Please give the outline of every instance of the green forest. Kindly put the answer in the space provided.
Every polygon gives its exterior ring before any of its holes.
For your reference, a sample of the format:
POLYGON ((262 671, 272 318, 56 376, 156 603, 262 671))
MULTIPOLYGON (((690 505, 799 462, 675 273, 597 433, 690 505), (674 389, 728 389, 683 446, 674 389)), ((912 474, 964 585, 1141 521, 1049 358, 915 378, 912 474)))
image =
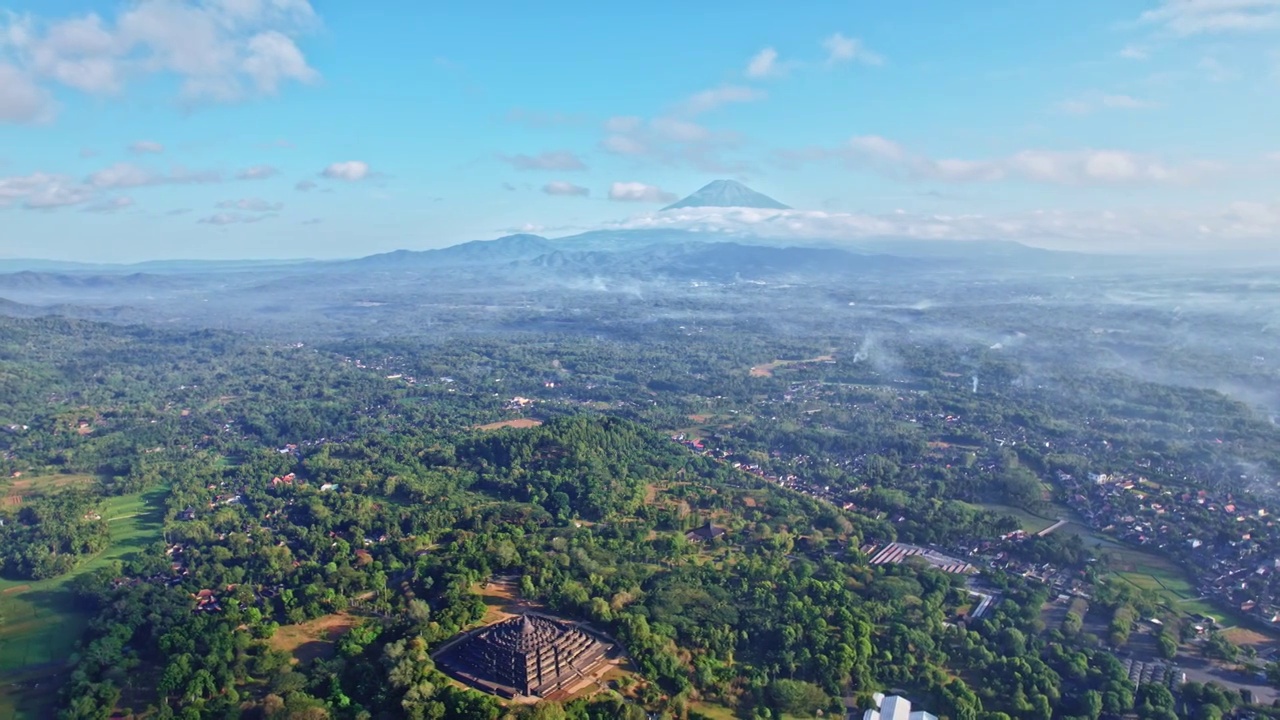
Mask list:
MULTIPOLYGON (((1019 528, 1019 519, 986 504, 1051 514, 1069 497, 1057 478, 1157 457, 1174 473, 1228 461, 1217 440, 1227 439, 1232 458, 1276 466, 1275 432, 1220 395, 1109 378, 1087 380, 1089 402, 1027 396, 1014 363, 968 350, 901 348, 914 380, 904 388, 857 364, 789 365, 762 379, 748 375, 756 351, 739 346, 643 347, 534 336, 499 344, 483 338, 416 347, 307 346, 210 331, 182 332, 40 318, 0 322, 0 592, 0 670, 61 690, 0 696, 0 715, 68 718, 641 718, 808 718, 868 707, 875 692, 899 692, 939 717, 961 720, 1222 717, 1241 708, 1270 713, 1240 692, 1218 684, 1134 682, 1120 658, 1142 620, 1160 616, 1168 629, 1155 635, 1170 658, 1190 645, 1190 624, 1154 593, 1120 583, 1108 570, 1108 546, 1059 533, 995 548, 1011 561, 1049 565, 1091 591, 1091 610, 1109 618, 1103 637, 1077 612, 1051 624, 1044 618, 1059 589, 1004 566, 983 566, 980 590, 1001 599, 976 619, 973 579, 918 559, 875 565, 866 549, 901 541, 950 549, 997 544, 1019 528), (497 577, 515 578, 520 599, 557 616, 583 621, 618 640, 633 667, 599 692, 561 702, 511 704, 465 687, 436 668, 431 652, 487 617, 485 586, 497 577), (14 657, 24 586, 60 596, 68 627, 83 629, 70 655, 35 664, 14 657), (1095 402, 1130 424, 1112 446, 1093 441, 1095 402), (292 628, 340 627, 307 653, 287 641, 292 628), (950 369, 976 364, 994 394, 974 397, 950 369), (1162 427, 1190 423, 1198 428, 1176 444, 1163 438, 1162 427), (709 523, 726 531, 705 543, 686 534, 709 523), (491 431, 480 426, 516 417, 537 421, 491 431)), ((1188 559, 1166 551, 1172 568, 1188 559)))

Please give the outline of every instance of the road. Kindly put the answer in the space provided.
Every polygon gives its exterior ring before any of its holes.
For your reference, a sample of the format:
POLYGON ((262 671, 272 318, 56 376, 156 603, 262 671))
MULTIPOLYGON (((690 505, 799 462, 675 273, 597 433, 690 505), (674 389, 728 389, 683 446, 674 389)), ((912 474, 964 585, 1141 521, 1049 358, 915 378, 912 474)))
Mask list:
POLYGON ((1037 535, 1042 537, 1050 534, 1059 529, 1070 522, 1068 519, 1060 519, 1054 524, 1038 532, 1037 535))

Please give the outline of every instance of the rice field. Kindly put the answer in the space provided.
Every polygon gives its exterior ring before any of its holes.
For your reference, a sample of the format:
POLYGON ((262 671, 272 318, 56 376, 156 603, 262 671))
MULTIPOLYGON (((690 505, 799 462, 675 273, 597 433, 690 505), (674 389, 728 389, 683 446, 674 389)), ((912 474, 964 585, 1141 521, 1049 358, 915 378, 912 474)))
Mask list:
POLYGON ((107 498, 99 510, 110 526, 111 542, 107 549, 83 563, 75 571, 61 577, 38 581, 20 581, 0 579, 0 613, 6 618, 0 629, 0 675, 6 679, 0 686, 0 720, 35 720, 52 716, 51 705, 55 700, 61 673, 88 621, 84 613, 75 607, 68 585, 75 576, 101 568, 140 552, 161 537, 163 488, 144 494, 107 498))

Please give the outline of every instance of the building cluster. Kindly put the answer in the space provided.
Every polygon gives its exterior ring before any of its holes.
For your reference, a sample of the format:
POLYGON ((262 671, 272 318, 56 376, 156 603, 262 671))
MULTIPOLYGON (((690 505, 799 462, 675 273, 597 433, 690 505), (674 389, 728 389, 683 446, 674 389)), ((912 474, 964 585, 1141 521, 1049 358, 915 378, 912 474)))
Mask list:
POLYGON ((888 696, 878 693, 874 697, 875 707, 864 712, 861 720, 938 720, 937 716, 922 710, 912 710, 912 704, 909 699, 896 695, 888 696))
POLYGON ((1140 475, 1092 473, 1080 478, 1060 472, 1057 479, 1073 506, 1088 520, 1089 524, 1110 535, 1136 545, 1156 548, 1179 562, 1193 574, 1199 593, 1265 625, 1280 626, 1280 534, 1272 511, 1257 501, 1212 487, 1200 489, 1169 489, 1140 475))
POLYGON ((894 542, 881 547, 871 544, 862 547, 860 552, 870 557, 870 564, 877 565, 902 563, 909 558, 918 557, 926 561, 932 566, 945 572, 956 574, 972 574, 978 570, 973 565, 935 550, 905 543, 894 542))

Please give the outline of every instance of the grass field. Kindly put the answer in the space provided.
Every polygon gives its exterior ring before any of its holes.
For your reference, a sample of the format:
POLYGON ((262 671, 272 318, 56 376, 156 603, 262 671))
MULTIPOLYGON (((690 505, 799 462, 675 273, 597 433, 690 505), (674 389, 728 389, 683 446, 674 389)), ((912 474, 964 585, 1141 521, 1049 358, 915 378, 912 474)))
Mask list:
POLYGON ((1053 525, 1057 520, 1049 516, 1041 516, 1017 507, 997 504, 985 503, 971 506, 1014 517, 1019 522, 1021 529, 1028 533, 1037 533, 1053 525))
POLYGON ((764 364, 755 366, 750 369, 749 374, 752 377, 771 377, 774 371, 785 366, 792 365, 819 362, 831 362, 835 360, 834 355, 828 354, 813 358, 796 360, 777 360, 764 364))
POLYGON ((537 427, 543 423, 539 420, 528 418, 521 418, 510 420, 502 421, 476 426, 473 429, 484 431, 491 431, 509 427, 514 428, 521 429, 537 427))
POLYGON ((331 657, 335 650, 337 641, 350 629, 360 623, 361 618, 346 612, 323 616, 300 624, 281 626, 268 642, 272 648, 286 652, 292 655, 296 663, 305 664, 317 659, 331 657))
POLYGON ((72 486, 87 486, 99 481, 94 475, 78 474, 50 474, 0 480, 0 507, 15 508, 21 506, 25 499, 35 495, 49 492, 72 486))
POLYGON ((1171 562, 1157 555, 1135 548, 1124 547, 1106 549, 1112 560, 1117 576, 1137 587, 1154 592, 1173 610, 1189 614, 1202 614, 1216 619, 1219 623, 1234 622, 1236 618, 1221 608, 1201 599, 1185 574, 1171 562))
MULTIPOLYGON (((703 716, 716 720, 736 720, 741 717, 730 708, 718 704, 707 702, 695 702, 690 705, 691 710, 695 711, 703 716)), ((798 716, 784 712, 781 716, 782 720, 801 720, 810 716, 798 716)))
POLYGON ((691 704, 691 709, 701 714, 714 720, 735 720, 739 717, 732 709, 716 704, 705 702, 696 702, 691 704))
POLYGON ((0 628, 0 676, 6 679, 0 686, 0 720, 34 719, 52 716, 48 704, 54 700, 58 676, 88 620, 75 606, 67 585, 73 578, 139 552, 161 536, 164 489, 143 494, 110 498, 103 503, 100 512, 109 524, 112 540, 106 550, 80 565, 73 573, 57 578, 31 582, 0 580, 0 609, 6 620, 0 628))

